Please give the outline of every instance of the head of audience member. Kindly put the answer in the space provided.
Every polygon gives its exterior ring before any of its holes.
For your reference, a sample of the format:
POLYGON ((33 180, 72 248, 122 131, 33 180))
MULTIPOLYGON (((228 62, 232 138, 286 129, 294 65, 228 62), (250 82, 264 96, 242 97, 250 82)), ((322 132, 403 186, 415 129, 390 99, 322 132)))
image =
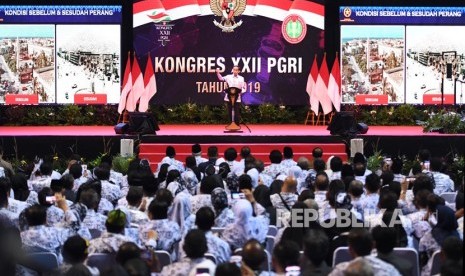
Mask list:
MULTIPOLYGON (((214 165, 208 165, 207 167, 206 165, 205 172, 205 176, 211 176, 215 174, 216 173, 216 169, 214 165)), ((224 163, 228 164, 225 162, 224 162, 224 163)))
POLYGON ((70 174, 63 174, 61 178, 62 185, 64 189, 69 191, 73 189, 74 185, 74 177, 70 174))
POLYGON ((304 242, 304 255, 313 265, 317 267, 321 265, 325 260, 326 256, 327 256, 330 244, 329 240, 326 234, 323 230, 319 229, 310 229, 307 233, 304 242))
POLYGON ((353 164, 362 163, 362 164, 366 164, 366 159, 362 152, 356 152, 353 158, 353 164))
POLYGON ((283 184, 281 188, 281 192, 284 193, 296 193, 297 186, 297 182, 296 178, 289 176, 285 178, 283 184))
POLYGON ((28 227, 44 225, 46 224, 46 216, 47 218, 46 212, 46 208, 40 205, 36 204, 29 207, 25 210, 25 215, 28 227))
POLYGON ((354 175, 357 176, 363 176, 365 175, 366 167, 364 163, 355 163, 354 166, 354 175))
POLYGON ((301 171, 306 171, 310 169, 310 163, 308 159, 309 158, 303 157, 299 157, 299 159, 297 161, 297 166, 298 166, 303 170, 301 171))
POLYGON ((327 191, 329 186, 329 179, 326 173, 322 172, 318 172, 320 173, 317 173, 315 181, 315 190, 318 191, 327 191))
POLYGON ((124 265, 128 260, 141 257, 141 250, 135 243, 131 242, 127 242, 122 244, 119 248, 117 253, 115 257, 117 262, 122 265, 124 265))
POLYGON ((446 205, 445 204, 445 200, 437 194, 432 193, 428 195, 427 200, 427 210, 431 213, 435 212, 437 211, 437 207, 441 205, 442 206, 446 205))
POLYGON ((441 159, 437 157, 432 157, 430 163, 430 171, 437 172, 441 172, 442 170, 443 164, 441 159))
POLYGON ((298 199, 299 202, 303 202, 308 199, 314 199, 315 197, 315 196, 313 192, 314 191, 308 190, 304 190, 299 194, 298 199))
POLYGON ((100 167, 96 167, 93 171, 93 173, 96 178, 97 179, 101 181, 105 180, 109 180, 110 176, 110 170, 104 166, 98 166, 100 167))
POLYGON ((317 158, 313 160, 313 168, 318 174, 318 172, 322 172, 326 169, 326 165, 325 161, 321 158, 317 158))
POLYGON ((350 204, 350 197, 347 196, 345 192, 345 187, 344 183, 340 180, 338 179, 334 179, 329 183, 328 190, 326 196, 326 198, 330 206, 334 208, 348 208, 349 210, 352 206, 350 204), (350 205, 350 208, 349 207, 348 205, 350 205))
POLYGON ((281 162, 283 158, 281 151, 280 151, 276 149, 271 151, 270 151, 269 155, 269 159, 272 164, 277 164, 281 163, 281 162))
POLYGON ((418 155, 418 159, 420 162, 429 161, 431 157, 431 152, 427 149, 423 149, 419 151, 418 155))
POLYGON ((51 176, 52 172, 53 172, 53 168, 52 163, 46 162, 44 162, 40 165, 39 170, 41 175, 44 176, 51 176))
POLYGON ((355 175, 353 167, 349 164, 343 164, 341 168, 341 178, 347 177, 349 176, 353 177, 355 175))
POLYGON ((294 266, 299 266, 300 252, 300 247, 294 242, 285 240, 280 242, 275 246, 273 250, 272 261, 273 267, 277 273, 285 273, 287 267, 294 266))
POLYGON ((168 163, 164 163, 160 165, 160 168, 157 177, 159 182, 161 182, 165 181, 168 173, 168 169, 170 165, 168 163))
POLYGON ((82 263, 86 260, 88 255, 87 250, 88 246, 88 242, 84 239, 78 235, 72 236, 67 239, 63 245, 62 252, 63 258, 66 263, 74 265, 82 263))
POLYGON ((402 159, 398 158, 394 158, 392 162, 391 169, 391 171, 395 174, 401 174, 402 172, 403 167, 403 163, 402 159))
POLYGON ((25 201, 28 199, 30 193, 28 185, 26 176, 25 175, 20 173, 17 173, 11 177, 11 187, 14 192, 14 197, 16 200, 25 201))
POLYGON ((173 169, 169 171, 168 172, 167 177, 166 179, 166 183, 168 187, 168 184, 174 181, 176 181, 180 178, 181 174, 180 173, 177 169, 173 169))
POLYGON ((265 185, 260 185, 253 191, 253 195, 256 201, 265 208, 273 207, 270 199, 270 189, 265 185))
POLYGON ((260 269, 262 265, 267 259, 266 253, 263 247, 260 243, 260 242, 255 239, 250 239, 244 244, 242 254, 242 259, 243 263, 247 265, 248 267, 254 271, 259 271, 262 269, 260 269))
POLYGON ((213 158, 217 158, 218 156, 218 150, 217 146, 209 146, 207 150, 207 154, 208 158, 212 159, 213 158))
POLYGON ((192 169, 197 167, 196 160, 194 156, 187 156, 185 160, 185 167, 191 169, 192 169))
POLYGON ((394 175, 392 171, 383 171, 380 177, 382 185, 382 186, 387 185, 389 185, 394 179, 394 175))
POLYGON ((82 175, 82 168, 81 164, 77 163, 75 163, 71 165, 69 169, 69 173, 72 175, 74 179, 79 179, 82 175))
POLYGON ((430 191, 432 194, 434 190, 434 185, 432 181, 431 177, 425 174, 419 174, 415 179, 413 182, 413 186, 412 191, 415 196, 417 192, 424 189, 430 191))
POLYGON ((375 242, 375 246, 378 252, 382 254, 387 254, 391 253, 396 246, 397 234, 394 228, 390 227, 383 227, 379 225, 372 229, 372 235, 375 242))
POLYGON ((241 271, 239 267, 234 263, 228 262, 224 263, 222 263, 217 265, 215 273, 215 276, 241 276, 241 271))
POLYGON ((244 146, 241 148, 240 155, 242 159, 244 159, 250 156, 251 156, 251 150, 249 146, 244 146))
POLYGON ((107 218, 105 225, 107 230, 107 232, 112 233, 119 234, 123 233, 126 223, 126 214, 122 211, 118 209, 109 212, 107 218))
POLYGON ((85 189, 80 193, 80 197, 79 202, 87 207, 88 210, 92 210, 97 211, 99 205, 100 199, 96 191, 92 189, 85 189))
POLYGON ((322 148, 318 147, 315 147, 312 151, 312 155, 313 159, 322 158, 323 154, 323 152, 322 148))
POLYGON ((335 156, 331 159, 330 164, 330 169, 334 172, 338 172, 342 170, 343 163, 342 159, 338 156, 335 156))
POLYGON ((53 193, 63 193, 64 191, 63 181, 60 179, 52 179, 50 184, 50 188, 51 188, 53 193))
MULTIPOLYGON (((457 211, 461 211, 459 210, 464 209, 464 193, 459 191, 458 193, 457 191, 455 206, 457 211)), ((461 216, 462 218, 463 216, 463 212, 461 216)))
POLYGON ((354 180, 350 182, 348 190, 349 195, 354 199, 360 198, 363 194, 364 190, 363 189, 363 184, 361 181, 357 180, 354 180))
POLYGON ((211 196, 212 205, 215 209, 216 215, 219 215, 223 210, 229 206, 228 203, 228 197, 226 192, 223 188, 217 187, 219 188, 216 188, 212 191, 211 196))
POLYGON ((237 157, 237 152, 235 148, 231 147, 229 148, 227 148, 224 152, 224 157, 226 161, 230 162, 234 161, 237 157))
POLYGON ((420 210, 423 209, 427 209, 428 205, 428 197, 431 193, 429 190, 425 189, 419 191, 415 194, 413 202, 416 208, 420 210))
POLYGON ((264 170, 264 166, 265 168, 263 160, 259 159, 255 159, 254 164, 255 168, 257 169, 259 173, 262 173, 264 170))
POLYGON ((220 188, 224 186, 223 185, 220 181, 219 177, 218 177, 215 175, 210 175, 203 178, 200 185, 200 193, 203 194, 211 194, 214 189, 220 187, 220 188))
POLYGON ((215 214, 211 208, 204 206, 206 207, 201 207, 197 212, 196 214, 195 223, 198 229, 207 232, 211 230, 215 223, 215 214))
POLYGON ((142 202, 143 196, 143 191, 141 187, 133 186, 131 186, 126 196, 126 200, 127 200, 129 206, 134 207, 139 207, 142 202))
POLYGON ((113 156, 110 154, 104 154, 103 156, 102 154, 101 160, 101 164, 106 164, 111 168, 113 165, 113 156))
POLYGON ((200 144, 196 143, 191 146, 191 151, 193 156, 201 156, 202 152, 202 149, 200 144))
POLYGON ((150 276, 151 274, 150 268, 146 262, 140 258, 133 258, 125 262, 124 266, 123 266, 125 271, 127 272, 128 276, 150 276))
POLYGON ((144 178, 142 183, 142 187, 143 193, 145 197, 154 197, 158 189, 159 185, 158 179, 155 178, 152 173, 151 177, 144 178))
POLYGON ((183 250, 185 251, 187 257, 191 259, 194 259, 203 258, 205 253, 208 251, 207 240, 206 242, 205 234, 204 232, 198 229, 193 229, 195 230, 190 230, 185 237, 183 246, 183 250))
MULTIPOLYGON (((219 175, 220 175, 222 179, 226 179, 229 173, 231 172, 229 164, 227 162, 224 162, 220 163, 218 167, 219 167, 219 175)), ((210 166, 208 167, 213 167, 214 169, 214 166, 210 166)))
POLYGON ((463 259, 463 241, 458 237, 454 236, 450 236, 446 238, 445 238, 441 247, 441 257, 445 262, 445 260, 462 261, 463 259))
MULTIPOLYGON (((256 165, 255 160, 256 160, 254 156, 250 155, 251 156, 247 156, 244 160, 244 173, 246 173, 252 169, 256 169, 256 165)), ((259 172, 258 170, 257 168, 257 172, 259 172)))
POLYGON ((294 156, 292 147, 286 146, 283 149, 283 158, 286 159, 292 159, 293 157, 294 156))
POLYGON ((452 236, 459 237, 457 230, 458 226, 457 220, 455 217, 455 213, 452 209, 447 206, 441 205, 436 206, 437 214, 437 224, 433 227, 432 231, 432 235, 436 242, 442 247, 444 240, 448 237, 452 236))
POLYGON ((393 192, 389 191, 381 194, 379 198, 378 205, 379 209, 383 209, 388 211, 392 211, 398 207, 397 201, 397 197, 393 192))
MULTIPOLYGON (((396 195, 397 200, 399 200, 401 193, 401 183, 397 181, 393 181, 388 184, 389 185, 385 185, 381 188, 388 188, 388 190, 396 195)), ((381 189, 380 194, 381 194, 383 189, 381 189)))
POLYGON ((348 244, 350 253, 354 258, 357 257, 370 255, 373 245, 373 241, 372 237, 370 233, 367 229, 363 228, 352 228, 349 233, 348 238, 348 244))
POLYGON ((53 197, 55 193, 54 193, 52 189, 48 187, 44 187, 38 194, 38 200, 40 205, 48 208, 49 207, 55 204, 54 203, 54 202, 50 200, 47 200, 47 198, 53 197))
POLYGON ((239 190, 247 189, 251 191, 252 191, 253 187, 252 183, 252 179, 250 175, 246 174, 242 174, 239 178, 239 190))
POLYGON ((176 154, 176 151, 174 147, 172 146, 167 146, 166 149, 165 153, 167 157, 171 158, 175 158, 176 154))
POLYGON ((380 179, 380 177, 374 173, 373 173, 366 176, 365 183, 365 188, 368 194, 377 194, 381 186, 380 179))
POLYGON ((149 206, 148 211, 149 218, 153 220, 160 220, 167 219, 168 217, 168 210, 170 205, 165 201, 160 200, 157 198, 153 200, 152 201, 149 206))
POLYGON ((271 195, 275 194, 280 193, 282 188, 283 182, 282 180, 276 179, 270 185, 270 195, 271 195))

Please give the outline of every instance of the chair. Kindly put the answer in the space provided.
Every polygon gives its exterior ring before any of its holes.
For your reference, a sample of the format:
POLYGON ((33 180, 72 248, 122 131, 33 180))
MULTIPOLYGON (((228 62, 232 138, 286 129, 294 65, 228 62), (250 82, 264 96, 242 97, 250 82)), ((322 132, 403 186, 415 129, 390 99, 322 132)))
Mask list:
POLYGON ((169 252, 161 250, 157 250, 156 252, 155 250, 155 254, 157 258, 159 263, 159 267, 160 271, 161 271, 163 267, 171 264, 172 263, 171 258, 171 256, 169 252))
POLYGON ((333 267, 340 263, 350 261, 354 258, 350 255, 348 247, 339 247, 334 251, 333 256, 333 267))
POLYGON ((100 237, 102 233, 102 231, 98 229, 89 229, 90 234, 92 239, 95 239, 100 237))
POLYGON ((394 248, 393 253, 397 256, 401 258, 406 260, 413 265, 413 270, 411 275, 414 276, 419 276, 420 274, 419 262, 419 258, 418 254, 416 250, 412 248, 404 248, 398 247, 400 248, 394 248))
POLYGON ((447 203, 455 203, 456 199, 456 195, 458 195, 454 192, 445 192, 440 195, 447 203))
POLYGON ((207 259, 211 260, 213 263, 217 264, 217 260, 215 256, 213 254, 209 253, 205 253, 204 257, 207 259))
POLYGON ((432 258, 431 275, 435 275, 440 273, 441 265, 442 265, 442 261, 441 257, 440 250, 438 250, 434 252, 431 258, 432 258))
POLYGON ((100 272, 102 272, 115 265, 116 265, 116 261, 115 256, 114 254, 104 253, 93 253, 89 255, 87 259, 87 265, 89 266, 98 268, 100 272))
POLYGON ((275 237, 270 235, 267 235, 265 241, 265 250, 269 252, 273 252, 275 237))
POLYGON ((55 269, 58 268, 59 264, 58 263, 58 259, 56 254, 51 252, 34 252, 36 253, 32 253, 28 254, 29 259, 40 268, 40 270, 46 271, 50 271, 55 269))
POLYGON ((271 236, 275 237, 278 231, 277 227, 273 225, 269 225, 267 236, 271 236))

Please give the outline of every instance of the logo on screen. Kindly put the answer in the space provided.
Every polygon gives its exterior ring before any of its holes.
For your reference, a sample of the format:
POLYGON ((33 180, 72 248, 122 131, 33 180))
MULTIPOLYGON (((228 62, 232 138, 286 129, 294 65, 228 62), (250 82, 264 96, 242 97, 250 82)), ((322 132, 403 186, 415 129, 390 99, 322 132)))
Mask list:
POLYGON ((234 29, 242 25, 242 19, 237 23, 235 17, 240 16, 245 10, 247 4, 246 0, 210 0, 210 7, 214 15, 222 17, 219 22, 214 19, 214 25, 220 28, 224 32, 234 32, 234 29))
POLYGON ((350 18, 352 14, 352 12, 351 8, 347 7, 343 9, 343 14, 344 18, 340 20, 342 21, 353 22, 354 20, 350 18))
POLYGON ((286 41, 292 44, 296 44, 301 42, 305 37, 307 32, 307 27, 305 22, 303 18, 300 16, 296 14, 291 14, 284 19, 282 25, 282 33, 286 41))

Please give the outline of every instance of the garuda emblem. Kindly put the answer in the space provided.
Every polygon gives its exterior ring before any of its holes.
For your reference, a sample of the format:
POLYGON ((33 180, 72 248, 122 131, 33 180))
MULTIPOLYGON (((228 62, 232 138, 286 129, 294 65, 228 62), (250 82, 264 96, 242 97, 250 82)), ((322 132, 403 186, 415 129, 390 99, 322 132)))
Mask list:
POLYGON ((221 21, 219 22, 215 20, 213 21, 214 25, 220 28, 225 32, 233 32, 235 28, 236 28, 242 25, 242 19, 238 22, 235 21, 235 17, 241 15, 245 11, 246 5, 246 0, 210 0, 210 7, 213 13, 217 16, 221 16, 221 21))

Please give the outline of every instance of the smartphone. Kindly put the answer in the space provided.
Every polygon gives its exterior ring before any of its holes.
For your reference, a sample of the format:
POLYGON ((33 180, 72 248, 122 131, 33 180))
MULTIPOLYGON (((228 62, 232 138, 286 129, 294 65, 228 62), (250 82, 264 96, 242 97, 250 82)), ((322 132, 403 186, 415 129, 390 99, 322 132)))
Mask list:
POLYGON ((231 193, 232 200, 233 199, 244 199, 245 197, 244 193, 231 193))
POLYGON ((80 165, 82 166, 82 170, 85 171, 87 171, 87 165, 85 164, 80 165))
POLYGON ((46 202, 50 204, 54 204, 56 201, 56 197, 54 196, 46 196, 46 202))

